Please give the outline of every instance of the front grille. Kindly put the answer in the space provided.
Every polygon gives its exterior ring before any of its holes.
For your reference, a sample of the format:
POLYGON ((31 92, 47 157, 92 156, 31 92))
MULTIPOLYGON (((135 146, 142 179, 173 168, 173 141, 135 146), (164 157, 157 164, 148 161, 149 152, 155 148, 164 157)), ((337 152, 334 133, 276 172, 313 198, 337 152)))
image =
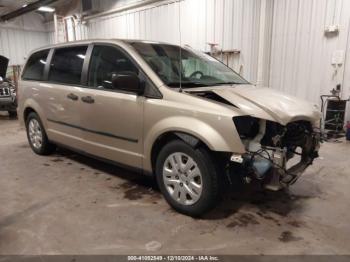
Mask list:
POLYGON ((0 88, 0 97, 5 97, 10 96, 10 88, 5 88, 7 87, 3 88, 0 88))

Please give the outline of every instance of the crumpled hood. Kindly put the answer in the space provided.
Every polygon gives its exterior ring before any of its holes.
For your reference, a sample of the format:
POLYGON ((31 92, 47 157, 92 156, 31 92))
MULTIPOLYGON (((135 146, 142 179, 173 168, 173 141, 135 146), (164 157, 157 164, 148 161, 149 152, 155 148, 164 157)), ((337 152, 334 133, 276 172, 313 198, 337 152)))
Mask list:
POLYGON ((5 57, 0 55, 0 77, 5 78, 6 76, 7 66, 8 68, 9 59, 5 57))
POLYGON ((293 121, 304 120, 315 122, 320 119, 321 115, 317 106, 307 101, 280 92, 269 88, 260 88, 250 85, 236 85, 238 86, 216 89, 212 89, 211 91, 223 98, 237 107, 246 114, 255 117, 278 122, 283 125, 293 121))

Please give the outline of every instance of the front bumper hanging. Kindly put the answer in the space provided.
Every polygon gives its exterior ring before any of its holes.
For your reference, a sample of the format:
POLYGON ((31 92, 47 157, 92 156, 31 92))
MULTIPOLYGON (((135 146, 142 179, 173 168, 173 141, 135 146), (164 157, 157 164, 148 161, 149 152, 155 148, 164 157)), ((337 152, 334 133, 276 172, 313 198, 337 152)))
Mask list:
POLYGON ((261 180, 265 188, 271 190, 276 191, 294 184, 300 177, 308 166, 312 164, 314 159, 318 157, 319 144, 320 142, 319 135, 315 133, 311 136, 307 137, 304 144, 301 148, 301 153, 291 152, 286 148, 270 147, 263 147, 259 150, 255 152, 248 152, 242 155, 232 155, 230 161, 241 165, 244 171, 243 174, 245 177, 244 181, 250 181, 253 179, 261 180), (300 161, 287 169, 287 162, 296 154, 300 155, 300 161))

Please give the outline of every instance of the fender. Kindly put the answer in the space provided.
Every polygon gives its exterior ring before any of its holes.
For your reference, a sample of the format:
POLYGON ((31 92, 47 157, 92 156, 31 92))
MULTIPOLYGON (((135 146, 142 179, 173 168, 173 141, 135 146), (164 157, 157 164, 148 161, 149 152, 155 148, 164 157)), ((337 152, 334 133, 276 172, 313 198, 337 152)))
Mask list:
MULTIPOLYGON (((162 135, 169 132, 172 132, 179 136, 184 133, 190 135, 206 144, 211 151, 245 153, 245 149, 234 126, 233 121, 229 119, 221 119, 215 126, 208 123, 192 117, 182 116, 173 116, 161 120, 152 126, 152 129, 145 135, 144 144, 144 169, 148 171, 152 171, 151 156, 152 148, 156 140, 162 135), (174 128, 174 123, 176 123, 176 128, 174 128)), ((197 141, 190 141, 190 143, 194 143, 197 141)), ((185 138, 180 136, 181 140, 185 138)))

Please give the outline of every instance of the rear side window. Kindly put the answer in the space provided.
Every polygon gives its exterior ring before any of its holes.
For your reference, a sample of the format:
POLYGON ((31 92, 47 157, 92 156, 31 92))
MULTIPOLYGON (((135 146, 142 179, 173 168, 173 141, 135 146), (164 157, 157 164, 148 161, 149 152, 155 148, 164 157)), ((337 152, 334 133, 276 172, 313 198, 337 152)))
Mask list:
POLYGON ((33 54, 32 54, 27 63, 24 70, 23 75, 23 79, 28 80, 34 80, 38 81, 43 80, 44 73, 44 69, 47 61, 48 53, 49 55, 49 50, 43 50, 45 51, 40 51, 33 54))
POLYGON ((49 76, 49 81, 66 84, 80 85, 81 81, 81 77, 84 60, 86 54, 87 46, 76 46, 78 47, 73 47, 57 49, 55 50, 54 55, 51 61, 49 76))

